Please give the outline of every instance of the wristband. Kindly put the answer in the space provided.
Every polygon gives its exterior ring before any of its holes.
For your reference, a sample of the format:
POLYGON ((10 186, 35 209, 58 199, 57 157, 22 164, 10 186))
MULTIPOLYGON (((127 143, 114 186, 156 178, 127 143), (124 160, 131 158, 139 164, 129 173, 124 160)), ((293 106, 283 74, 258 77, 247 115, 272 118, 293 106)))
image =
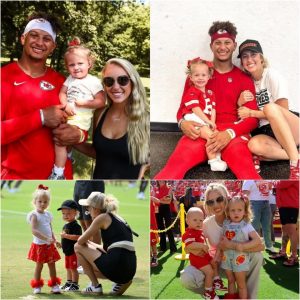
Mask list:
POLYGON ((45 124, 44 114, 42 109, 40 109, 40 115, 42 126, 46 125, 45 124))
POLYGON ((226 129, 226 131, 230 136, 231 140, 232 139, 236 137, 236 135, 233 129, 226 129))

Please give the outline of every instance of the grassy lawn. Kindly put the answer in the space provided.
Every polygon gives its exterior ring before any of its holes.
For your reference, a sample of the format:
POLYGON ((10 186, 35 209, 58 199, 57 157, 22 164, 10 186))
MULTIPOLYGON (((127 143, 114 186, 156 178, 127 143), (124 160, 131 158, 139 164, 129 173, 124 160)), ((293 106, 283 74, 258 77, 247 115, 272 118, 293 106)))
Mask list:
MULTIPOLYGON (((49 293, 50 289, 45 285, 43 289, 43 294, 33 296, 29 281, 33 278, 34 262, 27 260, 27 255, 32 239, 30 225, 26 223, 26 214, 32 210, 31 204, 32 194, 37 185, 42 183, 50 187, 52 197, 49 211, 54 215, 53 228, 54 232, 58 238, 64 223, 61 217, 61 212, 57 211, 63 200, 72 199, 74 183, 73 181, 24 181, 21 186, 19 192, 12 194, 5 190, 3 190, 1 202, 1 289, 1 299, 79 299, 83 298, 88 299, 93 299, 93 296, 82 295, 79 293, 67 293, 59 295, 52 295, 49 293)), ((106 182, 106 193, 114 194, 120 201, 119 214, 125 218, 135 232, 139 233, 139 237, 134 237, 138 260, 137 267, 137 272, 132 285, 120 299, 149 299, 149 200, 137 200, 138 185, 133 188, 128 188, 128 182, 124 181, 120 185, 116 185, 106 182)), ((63 254, 59 249, 62 259, 56 263, 58 276, 65 282, 66 276, 63 254)), ((107 295, 111 288, 111 282, 106 280, 102 281, 104 292, 103 298, 113 298, 107 295)), ((89 284, 89 280, 86 275, 80 275, 79 283, 81 288, 85 287, 89 284)), ((41 276, 46 280, 49 278, 47 265, 45 266, 41 276)))
MULTIPOLYGON (((264 251, 264 255, 266 263, 261 269, 260 273, 258 299, 299 299, 299 269, 296 267, 289 268, 282 266, 282 262, 269 259, 267 253, 264 251)), ((171 256, 168 251, 159 256, 159 265, 156 267, 151 269, 151 299, 178 299, 178 294, 180 299, 198 299, 202 297, 182 287, 180 280, 180 271, 189 264, 188 260, 185 261, 175 260, 173 255, 171 256)), ((277 241, 275 247, 279 250, 280 245, 277 241)), ((177 243, 177 248, 181 247, 181 242, 177 243)), ((218 296, 223 293, 217 292, 218 296)), ((227 283, 225 278, 224 283, 227 283)))

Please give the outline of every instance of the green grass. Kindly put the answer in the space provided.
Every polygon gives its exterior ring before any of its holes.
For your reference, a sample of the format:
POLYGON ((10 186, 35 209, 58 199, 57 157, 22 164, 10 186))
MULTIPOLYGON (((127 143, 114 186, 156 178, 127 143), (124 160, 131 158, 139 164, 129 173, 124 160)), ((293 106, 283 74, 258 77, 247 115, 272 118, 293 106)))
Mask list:
MULTIPOLYGON (((49 210, 54 215, 53 228, 57 238, 58 238, 64 223, 61 217, 61 212, 56 210, 64 200, 72 198, 73 193, 74 181, 24 181, 21 186, 19 192, 12 194, 5 190, 2 192, 1 207, 1 297, 3 299, 71 299, 77 299, 81 298, 92 299, 92 296, 82 295, 79 293, 68 293, 58 296, 49 294, 49 287, 44 286, 42 294, 33 297, 31 288, 28 281, 33 278, 34 262, 27 260, 27 255, 32 239, 30 225, 26 223, 26 214, 32 210, 31 204, 32 194, 37 185, 42 183, 50 187, 51 193, 51 202, 49 210)), ((121 298, 126 299, 149 299, 149 202, 135 199, 138 191, 138 187, 132 188, 128 188, 128 184, 125 180, 121 185, 117 186, 106 182, 106 192, 113 194, 119 199, 120 203, 119 214, 126 219, 134 231, 138 233, 140 237, 134 237, 137 254, 137 272, 132 285, 121 298)), ((58 276, 65 280, 66 276, 62 251, 59 250, 62 257, 56 264, 58 276)), ((107 280, 102 281, 104 292, 103 298, 112 298, 106 294, 111 290, 111 282, 107 280)), ((83 288, 90 283, 86 275, 80 275, 79 285, 83 288)), ((49 279, 48 267, 45 264, 42 276, 45 279, 49 279)))
MULTIPOLYGON (((258 299, 299 299, 299 269, 296 267, 289 268, 282 266, 282 261, 276 261, 269 259, 265 251, 264 254, 266 264, 261 268, 259 280, 259 286, 258 299)), ((180 271, 189 264, 188 260, 185 261, 175 260, 173 255, 171 256, 168 251, 159 256, 159 265, 156 267, 151 269, 151 298, 156 299, 178 299, 178 295, 180 295, 180 299, 198 299, 202 297, 182 287, 180 280, 180 271)), ((279 248, 280 244, 276 243, 275 247, 279 248)), ((179 249, 181 245, 181 241, 177 245, 179 249)))

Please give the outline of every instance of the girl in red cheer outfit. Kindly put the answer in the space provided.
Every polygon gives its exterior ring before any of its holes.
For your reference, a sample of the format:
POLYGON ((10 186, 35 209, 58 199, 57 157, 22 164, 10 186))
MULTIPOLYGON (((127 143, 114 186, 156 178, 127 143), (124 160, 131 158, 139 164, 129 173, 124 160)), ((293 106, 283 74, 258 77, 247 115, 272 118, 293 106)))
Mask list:
POLYGON ((30 282, 34 294, 38 294, 41 293, 41 289, 44 284, 44 280, 41 278, 41 274, 44 264, 47 263, 49 268, 50 279, 47 286, 51 287, 51 292, 56 294, 60 293, 60 289, 59 284, 61 283, 61 279, 56 276, 56 271, 55 262, 59 260, 60 256, 55 246, 55 245, 60 246, 56 241, 52 229, 51 222, 53 218, 52 214, 47 211, 50 200, 50 193, 47 186, 39 185, 33 195, 32 205, 36 208, 27 215, 27 220, 31 225, 31 229, 33 236, 33 240, 28 254, 28 258, 36 263, 34 274, 34 278, 30 282))
MULTIPOLYGON (((206 61, 198 57, 188 62, 187 70, 191 83, 190 87, 183 96, 184 110, 183 116, 185 120, 194 121, 202 125, 199 127, 200 133, 200 137, 208 140, 212 133, 217 130, 216 123, 215 96, 211 90, 206 88, 206 84, 211 77, 213 72, 213 66, 212 62, 206 61)), ((225 171, 227 168, 227 164, 221 160, 221 156, 220 152, 214 153, 207 151, 208 161, 212 171, 225 171)))

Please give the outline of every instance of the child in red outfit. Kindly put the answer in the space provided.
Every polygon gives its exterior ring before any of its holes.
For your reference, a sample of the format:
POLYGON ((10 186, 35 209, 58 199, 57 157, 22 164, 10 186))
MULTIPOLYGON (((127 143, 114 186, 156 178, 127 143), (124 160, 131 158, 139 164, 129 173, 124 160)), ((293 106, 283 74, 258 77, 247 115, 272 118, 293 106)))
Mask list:
MULTIPOLYGON (((184 110, 183 114, 184 119, 190 121, 194 121, 200 124, 200 137, 208 140, 211 135, 216 129, 216 121, 215 98, 214 94, 211 90, 206 88, 206 84, 211 77, 213 72, 213 64, 200 58, 196 58, 188 62, 187 72, 189 76, 192 85, 190 87, 186 92, 183 97, 184 110)), ((224 171, 228 168, 226 162, 222 161, 220 153, 212 153, 207 151, 208 161, 212 171, 224 171)))
POLYGON ((56 269, 55 262, 59 260, 60 256, 55 246, 56 242, 52 229, 51 222, 53 218, 52 214, 47 211, 50 200, 50 193, 47 186, 39 185, 33 195, 32 204, 35 206, 35 210, 31 211, 27 216, 27 220, 31 225, 31 229, 33 236, 33 241, 27 257, 36 263, 34 274, 34 279, 31 280, 31 285, 34 294, 39 294, 44 283, 44 279, 41 279, 41 274, 44 264, 47 263, 49 268, 49 273, 51 278, 48 282, 48 286, 51 287, 51 292, 57 294, 61 292, 59 285, 61 283, 61 279, 56 276, 56 269))
POLYGON ((214 277, 217 273, 217 268, 216 264, 212 264, 212 258, 208 252, 209 248, 205 243, 205 238, 202 231, 202 227, 204 219, 204 215, 201 209, 196 207, 191 207, 188 211, 186 215, 186 223, 188 224, 188 228, 182 237, 182 241, 187 245, 194 243, 198 244, 195 252, 189 254, 190 264, 200 270, 205 274, 205 284, 204 282, 205 290, 204 295, 205 299, 219 299, 215 292, 214 283, 214 277), (195 254, 198 250, 200 254, 195 254), (202 255, 203 251, 206 254, 202 255))

